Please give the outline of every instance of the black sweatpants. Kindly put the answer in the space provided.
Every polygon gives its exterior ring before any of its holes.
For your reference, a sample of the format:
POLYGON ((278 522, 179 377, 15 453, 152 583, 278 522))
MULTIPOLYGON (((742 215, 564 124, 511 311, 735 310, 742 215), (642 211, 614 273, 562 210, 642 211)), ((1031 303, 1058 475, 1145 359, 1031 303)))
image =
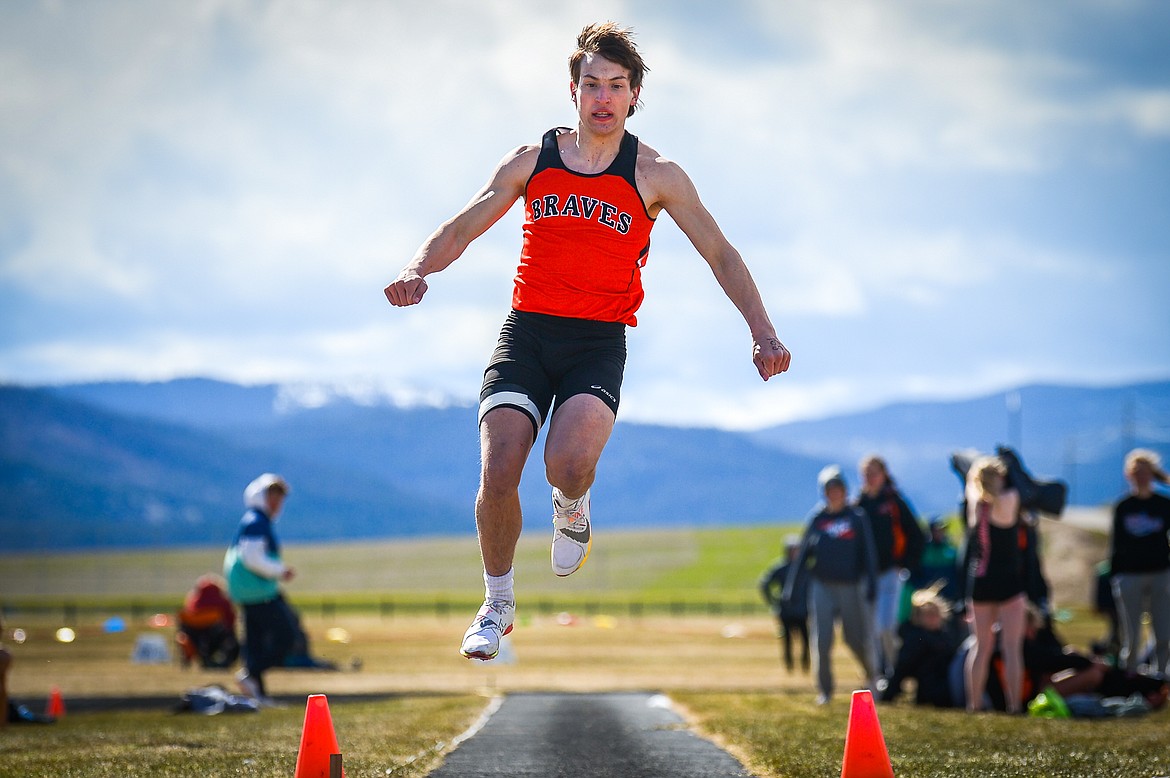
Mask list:
POLYGON ((282 596, 278 595, 275 599, 256 604, 243 605, 246 636, 246 641, 244 649, 246 670, 259 686, 261 694, 266 694, 262 673, 272 667, 281 666, 297 635, 297 619, 282 596))

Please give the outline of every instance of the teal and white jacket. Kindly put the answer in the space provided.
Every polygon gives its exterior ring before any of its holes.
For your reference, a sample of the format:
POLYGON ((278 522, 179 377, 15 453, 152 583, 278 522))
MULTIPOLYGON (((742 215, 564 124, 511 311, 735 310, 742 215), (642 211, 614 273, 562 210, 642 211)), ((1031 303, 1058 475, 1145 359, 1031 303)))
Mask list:
POLYGON ((263 509, 263 494, 249 495, 248 508, 241 520, 235 536, 224 557, 224 577, 227 583, 229 596, 235 602, 242 605, 256 604, 273 600, 280 595, 279 582, 287 569, 281 558, 280 547, 273 530, 272 522, 263 509))

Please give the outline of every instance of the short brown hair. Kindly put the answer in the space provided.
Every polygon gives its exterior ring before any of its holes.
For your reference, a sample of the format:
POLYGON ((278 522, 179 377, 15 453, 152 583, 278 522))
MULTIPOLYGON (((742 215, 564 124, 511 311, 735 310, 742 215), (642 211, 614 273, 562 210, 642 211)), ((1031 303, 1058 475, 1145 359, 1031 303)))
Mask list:
MULTIPOLYGON (((582 61, 587 54, 598 55, 625 68, 629 73, 631 91, 641 87, 645 73, 649 71, 633 41, 634 34, 632 28, 623 28, 614 22, 590 24, 583 28, 577 38, 577 48, 570 56, 568 61, 572 82, 578 83, 582 61)), ((641 100, 630 106, 627 116, 632 116, 641 100)))

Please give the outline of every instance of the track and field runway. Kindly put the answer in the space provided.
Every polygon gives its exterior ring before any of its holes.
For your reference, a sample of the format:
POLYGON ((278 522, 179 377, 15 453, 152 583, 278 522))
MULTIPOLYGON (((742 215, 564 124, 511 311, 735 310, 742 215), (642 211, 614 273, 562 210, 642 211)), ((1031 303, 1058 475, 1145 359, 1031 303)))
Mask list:
POLYGON ((443 766, 430 774, 430 778, 501 778, 505 776, 537 776, 549 778, 749 778, 750 774, 728 753, 689 731, 664 697, 648 693, 573 694, 569 693, 526 693, 508 695, 480 727, 449 754, 443 766))

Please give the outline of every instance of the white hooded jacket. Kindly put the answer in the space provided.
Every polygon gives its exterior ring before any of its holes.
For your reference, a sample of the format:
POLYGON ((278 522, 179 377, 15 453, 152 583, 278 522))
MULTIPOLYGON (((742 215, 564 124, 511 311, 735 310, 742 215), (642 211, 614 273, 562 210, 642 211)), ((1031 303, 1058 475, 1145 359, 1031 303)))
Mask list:
MULTIPOLYGON (((255 574, 268 579, 280 579, 285 573, 287 568, 282 561, 269 556, 263 539, 245 537, 240 539, 238 546, 239 557, 244 566, 255 574)), ((280 476, 270 473, 265 473, 252 481, 244 490, 244 501, 246 508, 258 510, 267 515, 266 493, 271 486, 281 484, 287 493, 289 489, 288 484, 280 476)), ((269 516, 270 521, 275 523, 277 517, 269 516)))

